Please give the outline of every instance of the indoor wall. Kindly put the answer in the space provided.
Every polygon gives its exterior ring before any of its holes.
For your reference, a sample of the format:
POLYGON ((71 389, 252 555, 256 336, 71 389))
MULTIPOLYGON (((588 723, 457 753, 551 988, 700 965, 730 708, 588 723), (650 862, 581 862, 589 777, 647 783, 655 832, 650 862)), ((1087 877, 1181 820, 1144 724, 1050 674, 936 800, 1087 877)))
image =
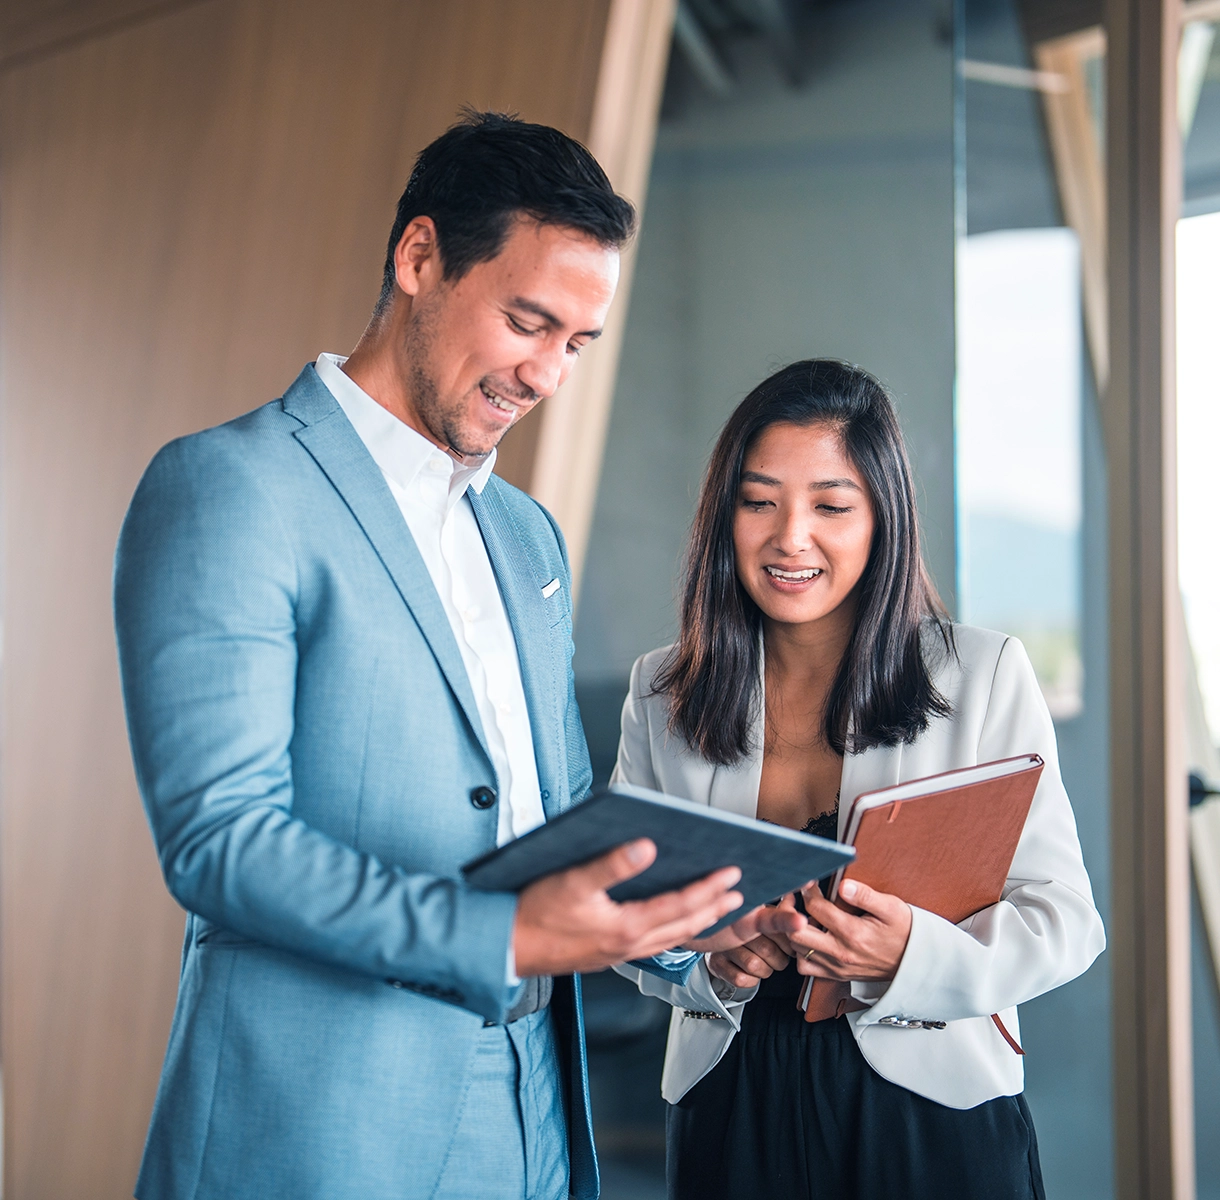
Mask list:
POLYGON ((142 469, 160 444, 274 399, 321 350, 344 352, 356 342, 378 292, 385 240, 415 153, 450 123, 462 103, 509 110, 589 138, 611 17, 648 15, 655 3, 544 0, 205 0, 175 4, 95 0, 56 4, 11 0, 0 19, 0 385, 3 397, 3 731, 2 985, 6 1195, 9 1200, 114 1200, 131 1194, 174 1002, 182 916, 164 890, 135 787, 123 724, 110 615, 111 561, 120 521, 142 469))

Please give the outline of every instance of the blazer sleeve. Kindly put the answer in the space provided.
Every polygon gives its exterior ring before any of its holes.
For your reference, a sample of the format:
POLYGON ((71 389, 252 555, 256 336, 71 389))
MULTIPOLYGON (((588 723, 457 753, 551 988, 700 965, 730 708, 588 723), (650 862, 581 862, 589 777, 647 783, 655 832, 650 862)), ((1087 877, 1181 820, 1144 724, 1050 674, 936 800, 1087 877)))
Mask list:
MULTIPOLYGON (((1060 986, 1084 972, 1105 947, 1105 936, 1081 853, 1073 813, 1060 776, 1054 727, 1022 643, 1009 637, 1000 651, 980 736, 977 761, 986 762, 1034 751, 1046 762, 1000 903, 978 912, 957 926, 913 905, 910 940, 895 977, 870 1008, 856 1019, 861 1028, 888 1016, 948 1021, 997 1013, 1060 986)), ((862 999, 877 988, 854 986, 862 999)))
POLYGON ((622 708, 620 741, 616 763, 611 776, 611 782, 622 782, 659 791, 653 761, 648 715, 648 696, 645 689, 652 684, 643 680, 645 655, 635 661, 630 676, 629 689, 622 708))
POLYGON ((356 973, 377 977, 501 1021, 515 996, 504 974, 516 905, 512 895, 475 892, 448 878, 408 872, 332 837, 294 816, 291 756, 299 650, 296 632, 297 564, 291 540, 249 463, 220 436, 202 435, 171 444, 156 457, 140 483, 121 532, 116 558, 115 613, 123 691, 136 774, 169 891, 184 908, 244 937, 356 973))

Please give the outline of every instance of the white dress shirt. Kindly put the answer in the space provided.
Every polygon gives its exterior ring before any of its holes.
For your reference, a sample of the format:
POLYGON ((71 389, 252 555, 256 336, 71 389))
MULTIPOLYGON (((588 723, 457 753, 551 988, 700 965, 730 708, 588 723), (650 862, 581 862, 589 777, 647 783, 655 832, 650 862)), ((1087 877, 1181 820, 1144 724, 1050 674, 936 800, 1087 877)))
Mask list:
POLYGON ((531 731, 515 640, 474 512, 466 493, 469 486, 481 494, 495 463, 494 449, 477 467, 465 467, 385 409, 340 369, 346 358, 324 353, 316 361, 317 374, 336 399, 380 469, 419 550, 445 610, 465 666, 499 784, 497 844, 501 845, 545 822, 531 731))

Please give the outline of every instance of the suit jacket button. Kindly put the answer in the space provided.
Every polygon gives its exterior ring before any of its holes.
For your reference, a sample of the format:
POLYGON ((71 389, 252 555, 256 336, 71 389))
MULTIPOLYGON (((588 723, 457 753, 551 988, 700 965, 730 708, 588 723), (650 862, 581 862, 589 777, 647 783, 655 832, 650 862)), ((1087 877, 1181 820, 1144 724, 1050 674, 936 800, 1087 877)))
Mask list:
POLYGON ((496 793, 491 787, 481 786, 470 791, 470 800, 474 807, 481 810, 486 810, 495 805, 497 798, 496 793))

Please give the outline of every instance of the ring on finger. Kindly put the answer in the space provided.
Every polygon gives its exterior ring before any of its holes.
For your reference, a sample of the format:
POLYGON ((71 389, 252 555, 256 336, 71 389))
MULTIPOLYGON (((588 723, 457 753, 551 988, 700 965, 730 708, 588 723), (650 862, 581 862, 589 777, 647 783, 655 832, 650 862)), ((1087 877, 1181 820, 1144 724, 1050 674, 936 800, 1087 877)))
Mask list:
POLYGON ((815 951, 811 948, 806 951, 803 957, 807 962, 812 962, 814 957, 815 951))

